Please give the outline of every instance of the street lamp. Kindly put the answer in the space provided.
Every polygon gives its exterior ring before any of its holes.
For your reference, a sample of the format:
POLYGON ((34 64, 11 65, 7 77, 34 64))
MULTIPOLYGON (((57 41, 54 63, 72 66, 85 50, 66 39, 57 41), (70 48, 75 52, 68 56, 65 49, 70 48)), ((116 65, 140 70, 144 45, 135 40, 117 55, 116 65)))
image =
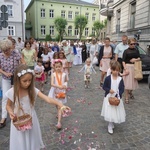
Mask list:
POLYGON ((138 43, 139 38, 140 40, 140 35, 142 31, 140 30, 138 30, 136 34, 134 36, 138 43))

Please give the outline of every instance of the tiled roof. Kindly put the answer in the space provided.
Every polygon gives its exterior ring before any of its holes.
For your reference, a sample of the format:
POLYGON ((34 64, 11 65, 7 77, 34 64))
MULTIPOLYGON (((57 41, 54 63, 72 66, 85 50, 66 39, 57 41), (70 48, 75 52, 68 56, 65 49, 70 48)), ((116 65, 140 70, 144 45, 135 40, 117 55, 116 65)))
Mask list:
POLYGON ((80 0, 49 0, 50 2, 54 2, 67 3, 74 4, 83 5, 94 6, 98 6, 98 5, 91 3, 80 0))

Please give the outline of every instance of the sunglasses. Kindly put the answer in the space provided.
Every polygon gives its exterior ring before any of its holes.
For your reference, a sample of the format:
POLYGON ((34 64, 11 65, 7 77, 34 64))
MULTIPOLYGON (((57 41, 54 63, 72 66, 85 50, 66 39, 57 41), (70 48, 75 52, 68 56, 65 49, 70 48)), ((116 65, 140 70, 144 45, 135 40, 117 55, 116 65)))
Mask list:
POLYGON ((136 43, 132 43, 129 45, 136 45, 136 43))

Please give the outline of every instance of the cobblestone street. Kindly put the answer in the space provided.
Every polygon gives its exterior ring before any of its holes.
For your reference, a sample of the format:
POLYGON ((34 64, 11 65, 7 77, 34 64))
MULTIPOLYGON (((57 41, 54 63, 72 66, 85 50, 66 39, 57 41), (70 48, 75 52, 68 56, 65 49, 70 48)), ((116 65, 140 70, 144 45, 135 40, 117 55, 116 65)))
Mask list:
MULTIPOLYGON (((107 122, 104 121, 103 117, 100 116, 103 100, 104 95, 104 91, 99 88, 100 73, 97 66, 96 68, 97 74, 92 74, 92 81, 89 89, 84 89, 83 72, 79 73, 78 72, 82 66, 72 66, 71 71, 68 92, 68 100, 67 105, 72 108, 72 115, 62 120, 63 125, 63 129, 59 131, 56 130, 55 125, 57 121, 56 116, 56 109, 54 105, 49 105, 45 102, 38 99, 36 101, 36 110, 39 120, 41 128, 43 140, 46 147, 45 150, 150 150, 150 89, 148 89, 147 81, 143 81, 139 83, 139 89, 133 92, 136 98, 128 104, 124 104, 127 116, 126 117, 126 122, 121 124, 115 124, 114 134, 112 135, 108 134, 107 129, 107 122)), ((9 146, 10 121, 8 118, 6 127, 0 130, 0 150, 8 150, 9 146)), ((49 84, 45 84, 45 94, 47 95, 49 91, 49 84)), ((1 102, 0 104, 0 110, 1 108, 1 102)))

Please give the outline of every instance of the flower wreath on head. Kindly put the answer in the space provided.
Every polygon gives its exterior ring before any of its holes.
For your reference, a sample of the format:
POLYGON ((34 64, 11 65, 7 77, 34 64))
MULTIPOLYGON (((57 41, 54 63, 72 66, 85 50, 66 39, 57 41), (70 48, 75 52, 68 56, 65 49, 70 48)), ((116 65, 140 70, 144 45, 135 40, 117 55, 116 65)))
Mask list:
POLYGON ((25 74, 28 73, 32 73, 34 76, 34 71, 30 69, 26 69, 28 70, 22 70, 21 72, 17 73, 17 76, 20 77, 25 74))
POLYGON ((54 63, 61 62, 62 64, 62 60, 60 59, 56 59, 55 58, 54 63))

